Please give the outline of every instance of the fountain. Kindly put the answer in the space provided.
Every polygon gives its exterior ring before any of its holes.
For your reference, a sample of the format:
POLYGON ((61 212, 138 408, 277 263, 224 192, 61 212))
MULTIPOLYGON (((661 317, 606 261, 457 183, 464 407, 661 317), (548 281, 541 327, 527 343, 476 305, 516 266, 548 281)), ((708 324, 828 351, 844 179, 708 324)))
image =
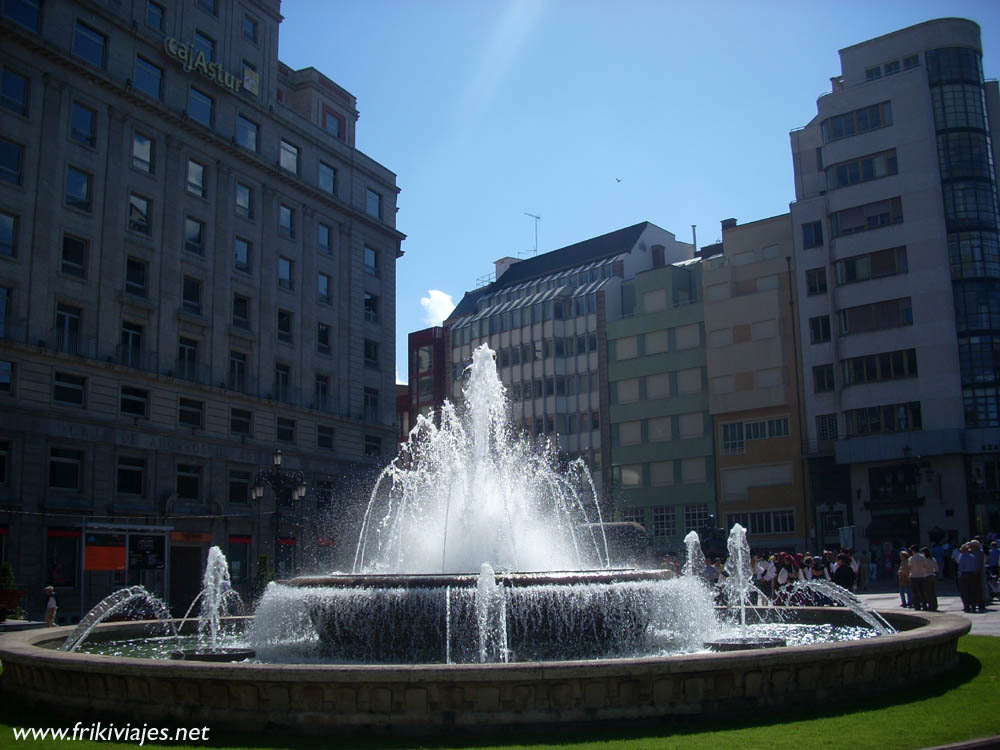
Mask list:
MULTIPOLYGON (((379 477, 366 510, 351 571, 269 584, 245 637, 257 652, 256 660, 228 664, 117 657, 54 650, 68 629, 14 633, 0 637, 4 692, 51 710, 133 715, 184 723, 195 717, 222 728, 311 732, 431 731, 512 725, 656 719, 678 714, 728 715, 865 697, 941 674, 957 665, 956 640, 970 628, 966 619, 939 613, 891 613, 883 618, 899 632, 886 635, 874 615, 860 627, 853 601, 842 607, 768 607, 752 585, 746 532, 737 526, 731 535, 723 594, 728 606, 717 609, 705 580, 697 536, 689 536, 685 576, 664 571, 615 568, 593 486, 581 461, 559 473, 554 455, 511 433, 491 351, 482 346, 475 354, 466 393, 466 414, 446 403, 439 427, 422 418, 401 454, 379 477), (705 642, 766 637, 783 627, 789 646, 717 654, 705 642), (805 622, 818 622, 825 642, 833 630, 849 631, 857 638, 804 646, 818 637, 797 635, 805 622), (789 625, 772 622, 780 612, 789 625)), ((200 625, 208 648, 219 646, 225 585, 220 552, 207 567, 200 625)), ((144 624, 118 623, 95 626, 100 639, 142 637, 144 624)), ((813 587, 802 585, 791 595, 804 603, 813 587)))

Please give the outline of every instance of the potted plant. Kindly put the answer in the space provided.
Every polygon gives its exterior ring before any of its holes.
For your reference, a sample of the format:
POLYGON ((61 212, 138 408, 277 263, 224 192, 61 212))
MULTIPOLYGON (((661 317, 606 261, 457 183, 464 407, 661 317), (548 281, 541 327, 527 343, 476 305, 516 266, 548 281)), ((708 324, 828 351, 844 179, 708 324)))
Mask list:
POLYGON ((18 611, 22 600, 26 594, 26 590, 16 588, 13 569, 10 563, 5 562, 0 565, 0 621, 4 620, 8 614, 14 613, 18 611))

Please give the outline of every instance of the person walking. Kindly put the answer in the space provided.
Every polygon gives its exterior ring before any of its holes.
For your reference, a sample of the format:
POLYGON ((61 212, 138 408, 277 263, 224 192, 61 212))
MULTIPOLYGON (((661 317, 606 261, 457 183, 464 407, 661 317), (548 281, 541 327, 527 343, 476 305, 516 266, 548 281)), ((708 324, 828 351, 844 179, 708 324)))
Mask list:
POLYGON ((985 573, 986 563, 986 557, 979 539, 974 537, 969 543, 971 553, 976 559, 975 583, 976 599, 976 605, 979 612, 985 612, 986 605, 990 598, 988 591, 985 573))
POLYGON ((54 592, 54 587, 50 585, 44 588, 44 592, 46 597, 45 618, 45 623, 47 627, 55 627, 55 621, 58 605, 54 592))

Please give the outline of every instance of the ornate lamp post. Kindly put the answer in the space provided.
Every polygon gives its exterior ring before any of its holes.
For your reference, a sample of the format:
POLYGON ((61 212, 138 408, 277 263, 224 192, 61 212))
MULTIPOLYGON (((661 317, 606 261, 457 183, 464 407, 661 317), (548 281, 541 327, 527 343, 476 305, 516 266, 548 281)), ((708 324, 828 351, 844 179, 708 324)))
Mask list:
POLYGON ((272 453, 273 468, 266 470, 262 469, 257 472, 251 492, 251 497, 259 502, 262 498, 265 486, 272 488, 275 500, 274 533, 274 556, 275 576, 278 572, 278 564, 281 510, 283 506, 291 507, 294 500, 298 500, 305 496, 307 486, 303 472, 299 470, 281 470, 282 452, 279 448, 272 453))

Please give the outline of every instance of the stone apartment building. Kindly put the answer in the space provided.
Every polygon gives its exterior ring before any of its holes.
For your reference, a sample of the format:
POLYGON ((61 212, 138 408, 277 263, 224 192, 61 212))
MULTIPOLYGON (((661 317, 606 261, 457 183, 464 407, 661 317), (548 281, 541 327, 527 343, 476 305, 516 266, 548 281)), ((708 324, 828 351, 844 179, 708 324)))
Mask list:
POLYGON ((622 315, 607 324, 612 476, 616 515, 620 520, 641 523, 651 535, 653 553, 682 553, 684 536, 692 529, 701 533, 716 512, 716 480, 706 362, 704 306, 702 300, 703 259, 693 258, 640 271, 631 279, 622 282, 622 315))
POLYGON ((817 516, 857 528, 857 543, 890 544, 938 538, 955 540, 1000 524, 1000 253, 996 165, 1000 98, 996 81, 984 81, 979 27, 971 21, 950 18, 925 22, 840 50, 841 71, 818 102, 816 118, 791 134, 796 196, 791 206, 807 443, 811 472, 839 491, 817 498, 817 516))
POLYGON ((229 557, 236 586, 246 594, 259 553, 277 559, 282 573, 334 560, 344 545, 325 521, 338 520, 353 480, 395 452, 394 408, 395 268, 403 236, 396 228, 396 176, 355 148, 356 98, 314 68, 293 70, 278 60, 279 0, 197 0, 115 3, 86 0, 5 0, 0 18, 0 507, 0 556, 13 564, 18 581, 34 590, 50 582, 57 587, 63 619, 70 620, 114 588, 139 582, 183 608, 196 589, 208 545, 219 544, 229 557), (303 470, 312 488, 276 529, 272 492, 259 503, 250 498, 256 469, 270 464, 275 447, 284 453, 283 468, 303 470))
POLYGON ((645 270, 692 257, 693 245, 677 241, 673 234, 648 222, 644 222, 526 259, 504 258, 496 262, 496 278, 489 284, 466 294, 444 324, 447 330, 449 371, 448 398, 460 402, 464 371, 475 348, 485 342, 497 353, 497 368, 509 396, 512 422, 531 434, 551 436, 564 456, 585 458, 609 512, 613 499, 607 491, 611 484, 611 442, 607 350, 608 322, 622 316, 622 282, 645 270))

